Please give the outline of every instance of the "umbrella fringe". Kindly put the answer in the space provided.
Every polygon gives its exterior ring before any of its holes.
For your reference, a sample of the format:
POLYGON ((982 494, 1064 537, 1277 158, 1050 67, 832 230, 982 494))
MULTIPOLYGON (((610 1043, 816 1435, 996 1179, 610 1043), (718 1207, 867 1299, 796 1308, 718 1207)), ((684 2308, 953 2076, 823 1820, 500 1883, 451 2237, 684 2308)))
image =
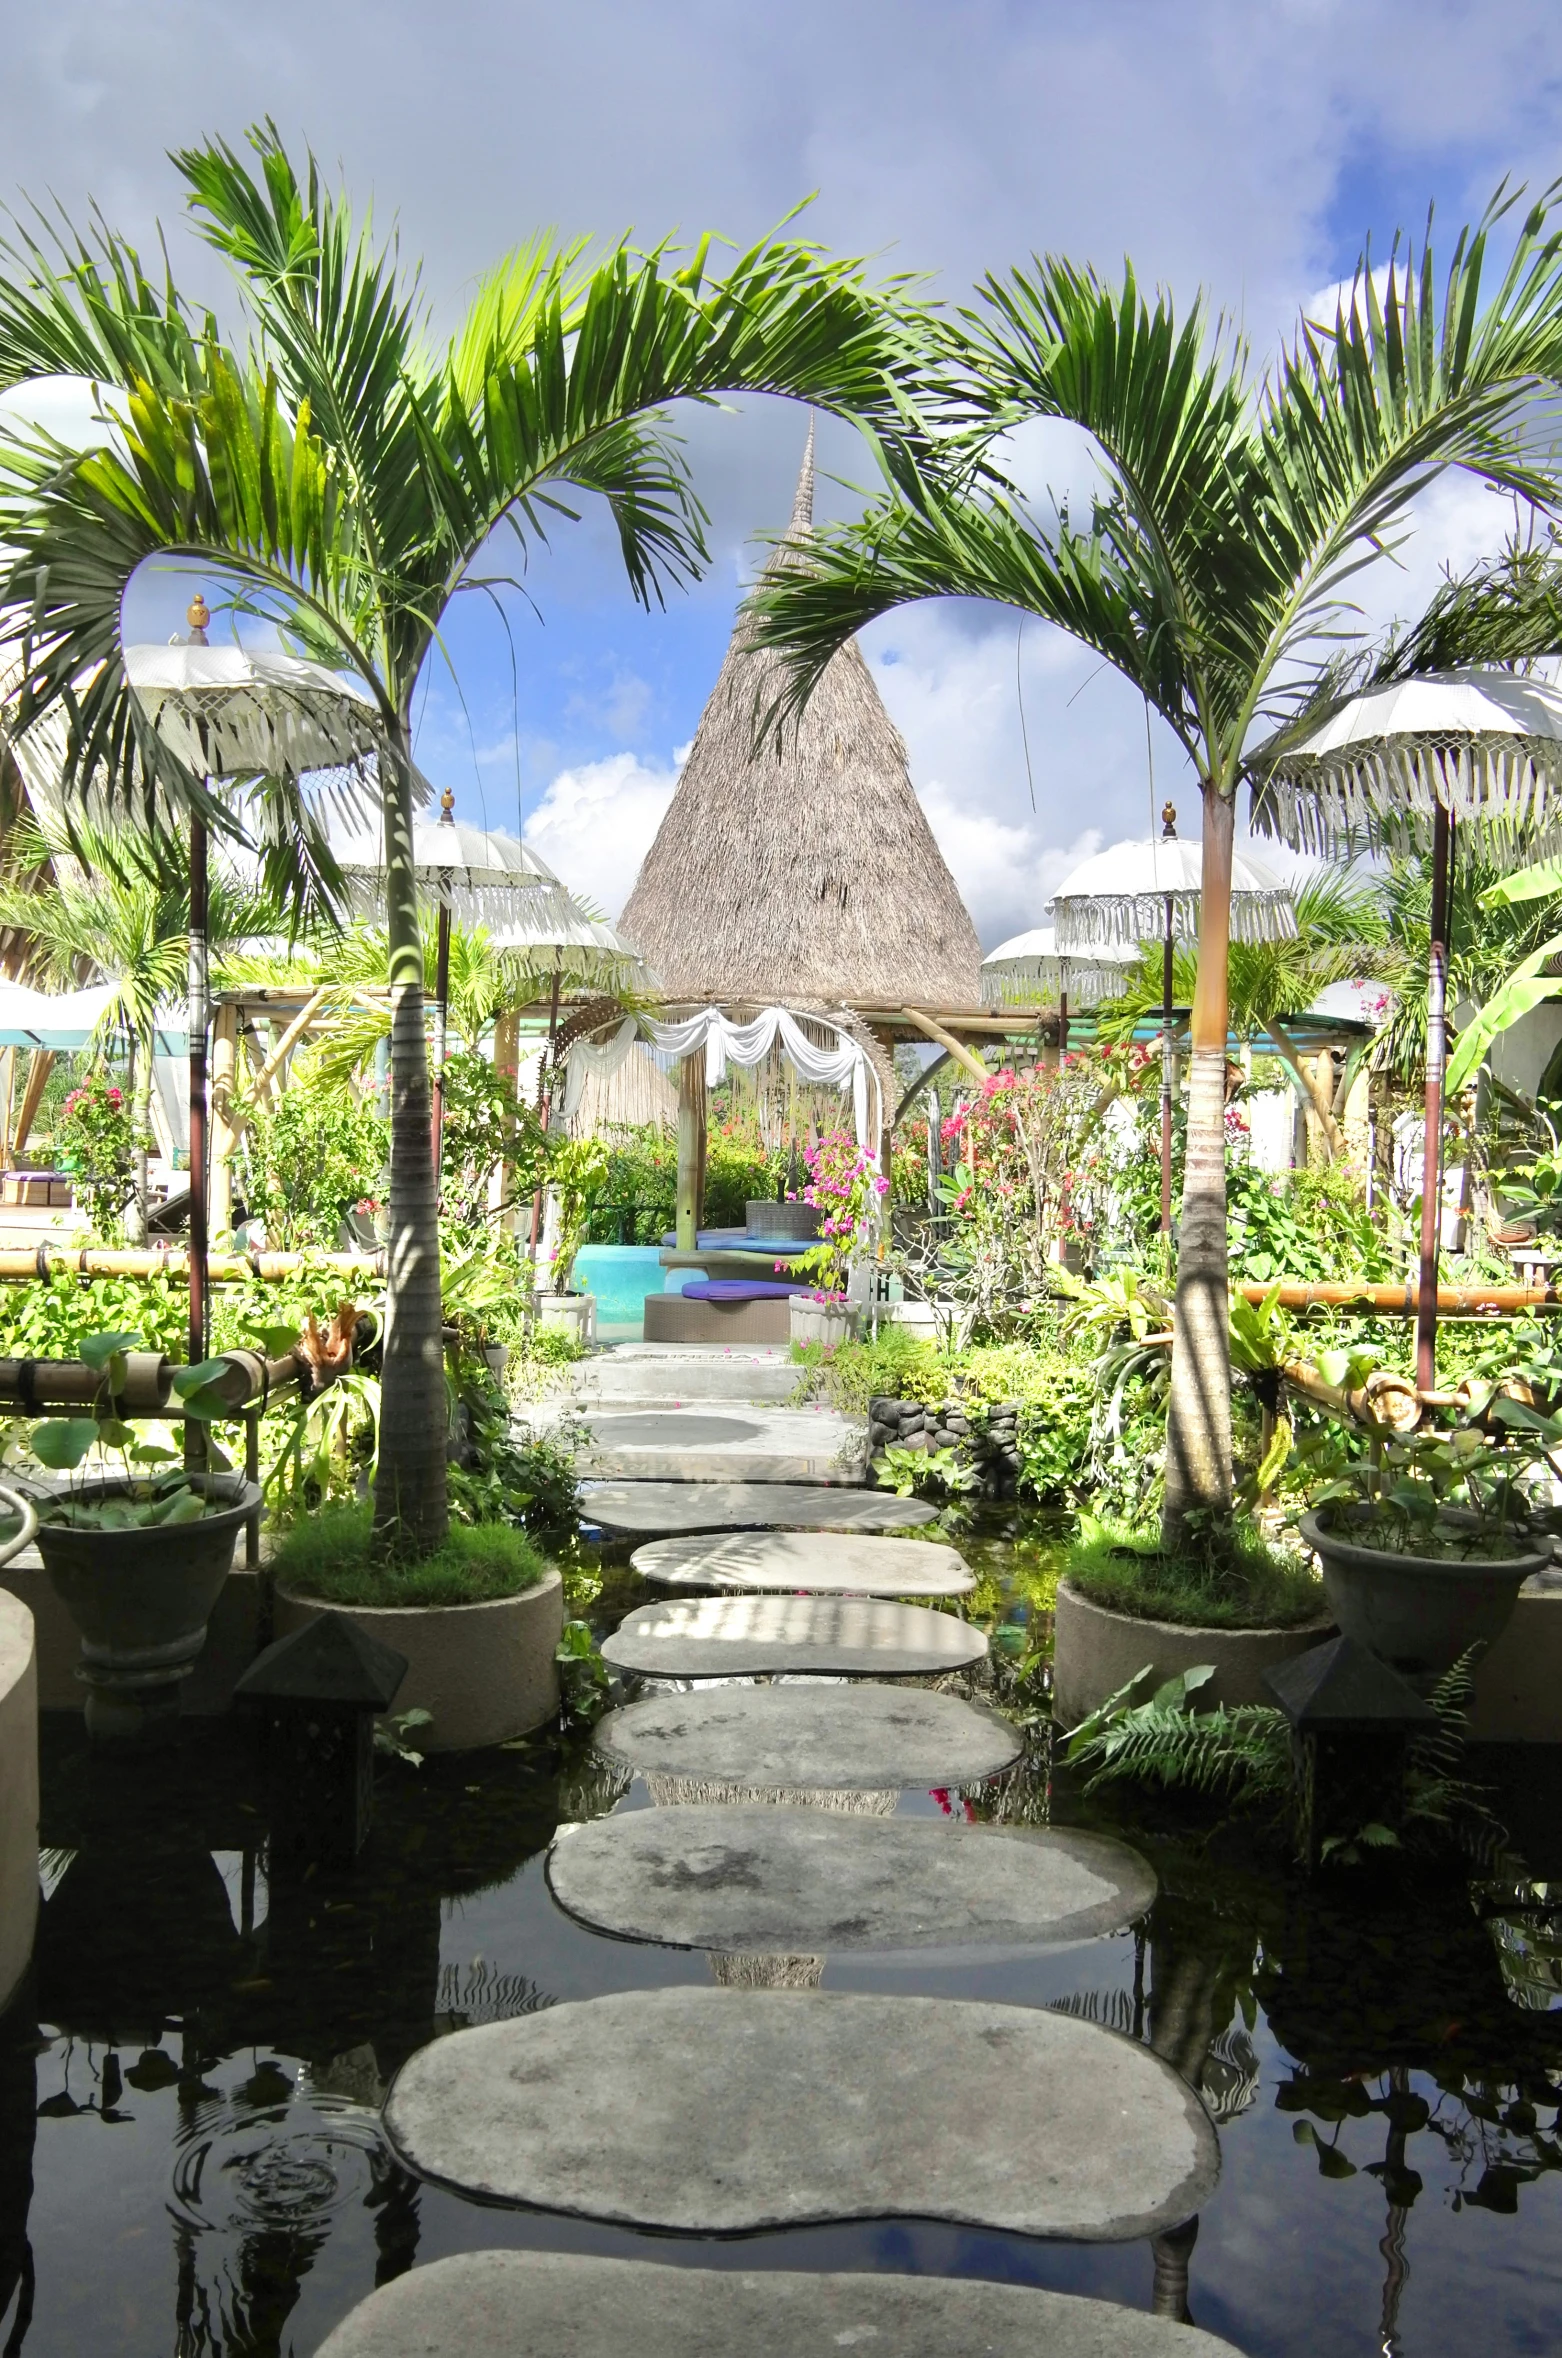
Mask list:
MULTIPOLYGON (((1110 947, 1130 947, 1164 939, 1167 907, 1170 902, 1173 940, 1194 943, 1198 938, 1201 894, 1197 890, 1083 896, 1077 901, 1054 900, 1052 908, 1059 953, 1110 947)), ((1297 928, 1294 906, 1287 888, 1270 891, 1236 891, 1231 898, 1230 938, 1244 944, 1296 938, 1297 928)))
POLYGON ((1531 858, 1562 849, 1562 744, 1543 738, 1469 732, 1445 739, 1389 737, 1353 744, 1336 754, 1283 756, 1266 778, 1252 783, 1251 825, 1297 851, 1335 860, 1368 849, 1404 853, 1426 848, 1439 804, 1492 850, 1531 858))

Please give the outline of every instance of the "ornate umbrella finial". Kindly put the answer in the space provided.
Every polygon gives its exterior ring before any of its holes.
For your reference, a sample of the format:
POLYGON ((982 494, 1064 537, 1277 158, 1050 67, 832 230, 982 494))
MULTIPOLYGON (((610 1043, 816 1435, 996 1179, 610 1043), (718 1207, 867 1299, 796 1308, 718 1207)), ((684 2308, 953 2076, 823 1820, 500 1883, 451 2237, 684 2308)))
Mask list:
POLYGON ((1177 811, 1174 804, 1169 800, 1163 804, 1161 817, 1163 839, 1174 839, 1176 834, 1177 811))
POLYGON ((206 645, 208 628, 211 620, 211 613, 202 593, 198 590, 189 603, 186 618, 189 631, 189 644, 206 645))
POLYGON ((453 825, 454 797, 453 790, 447 785, 440 796, 441 812, 441 823, 453 825))

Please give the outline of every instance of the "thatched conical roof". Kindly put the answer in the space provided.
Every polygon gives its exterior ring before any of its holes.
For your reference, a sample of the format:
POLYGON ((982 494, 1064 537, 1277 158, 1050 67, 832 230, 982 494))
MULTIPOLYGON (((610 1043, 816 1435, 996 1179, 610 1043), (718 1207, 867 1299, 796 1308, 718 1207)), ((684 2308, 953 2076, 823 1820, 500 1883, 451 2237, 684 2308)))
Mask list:
MULTIPOLYGON (((911 785, 903 741, 888 717, 855 641, 833 658, 796 726, 754 747, 755 717, 773 703, 781 683, 777 655, 751 649, 740 619, 674 795, 622 915, 621 928, 659 975, 669 998, 829 1007, 978 1006, 981 998, 979 939, 911 785)), ((813 518, 813 432, 811 424, 788 537, 806 535, 813 518)), ((779 549, 769 566, 793 561, 779 549)))

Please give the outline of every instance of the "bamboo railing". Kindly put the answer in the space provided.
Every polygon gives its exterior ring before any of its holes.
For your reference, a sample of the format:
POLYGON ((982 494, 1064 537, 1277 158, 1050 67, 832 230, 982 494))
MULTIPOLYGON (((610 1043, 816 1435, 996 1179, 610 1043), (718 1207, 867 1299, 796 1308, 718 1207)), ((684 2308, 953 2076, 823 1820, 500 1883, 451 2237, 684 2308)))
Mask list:
MULTIPOLYGON (((35 1247, 0 1249, 0 1281, 45 1282, 59 1274, 83 1277, 163 1277, 173 1280, 188 1278, 190 1257, 186 1247, 113 1248, 57 1245, 44 1242, 35 1247)), ((310 1270, 328 1271, 341 1275, 383 1279, 387 1274, 387 1255, 382 1249, 371 1252, 255 1252, 247 1254, 209 1254, 207 1263, 210 1282, 277 1281, 310 1270)))

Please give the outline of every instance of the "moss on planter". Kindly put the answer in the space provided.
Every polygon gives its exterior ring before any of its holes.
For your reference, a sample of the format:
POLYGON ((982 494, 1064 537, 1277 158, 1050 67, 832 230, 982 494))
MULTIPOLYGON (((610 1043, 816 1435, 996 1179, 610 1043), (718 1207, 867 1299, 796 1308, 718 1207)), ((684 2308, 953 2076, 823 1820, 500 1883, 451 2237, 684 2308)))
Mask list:
POLYGON ((1237 1524, 1220 1543, 1173 1556, 1161 1553, 1158 1534, 1082 1518, 1081 1532, 1064 1565, 1064 1578, 1089 1601, 1123 1615, 1181 1626, 1230 1629, 1284 1629, 1317 1620, 1327 1607, 1322 1583, 1298 1554, 1271 1546, 1252 1525, 1237 1524))
POLYGON ((547 1569, 541 1555, 524 1533, 507 1524, 452 1525, 443 1546, 426 1558, 390 1564, 370 1561, 371 1509, 367 1505, 332 1508, 296 1523, 274 1551, 273 1569, 278 1582, 301 1595, 332 1605, 389 1608, 420 1608, 485 1603, 516 1595, 536 1585, 547 1569))

